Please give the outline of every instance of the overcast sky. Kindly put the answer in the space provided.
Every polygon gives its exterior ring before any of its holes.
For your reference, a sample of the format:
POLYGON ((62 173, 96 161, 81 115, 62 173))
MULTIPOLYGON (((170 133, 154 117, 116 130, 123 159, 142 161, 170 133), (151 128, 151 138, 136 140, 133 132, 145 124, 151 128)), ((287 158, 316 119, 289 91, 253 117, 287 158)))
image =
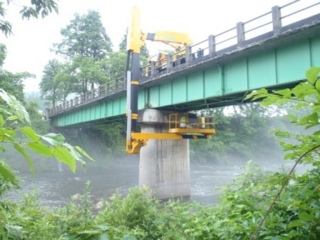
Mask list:
MULTIPOLYGON (((194 43, 200 42, 205 39, 211 34, 216 34, 235 26, 237 22, 246 21, 265 13, 271 10, 271 7, 277 5, 281 6, 294 0, 190 0, 134 0, 63 0, 57 1, 59 5, 59 14, 53 14, 44 19, 36 20, 22 21, 19 12, 22 4, 31 0, 13 0, 7 10, 6 20, 10 21, 13 25, 13 35, 6 38, 3 34, 0 34, 0 42, 7 46, 7 57, 4 68, 12 72, 18 72, 27 71, 37 75, 37 79, 28 79, 25 83, 25 90, 28 92, 36 90, 41 79, 44 66, 48 63, 49 59, 53 59, 54 55, 50 53, 50 49, 54 43, 58 43, 61 39, 60 30, 70 23, 76 13, 85 14, 89 10, 94 10, 99 11, 102 18, 102 22, 108 35, 111 39, 116 50, 129 24, 130 12, 133 5, 139 5, 141 12, 141 27, 143 31, 148 32, 162 31, 162 30, 183 32, 189 34, 194 43)), ((304 1, 313 1, 311 0, 301 0, 304 1)))

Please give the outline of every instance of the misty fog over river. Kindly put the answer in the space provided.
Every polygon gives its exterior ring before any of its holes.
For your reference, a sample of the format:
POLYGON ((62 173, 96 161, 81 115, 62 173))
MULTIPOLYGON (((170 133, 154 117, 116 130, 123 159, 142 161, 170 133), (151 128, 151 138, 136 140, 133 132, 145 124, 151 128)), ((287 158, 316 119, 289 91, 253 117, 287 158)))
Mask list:
MULTIPOLYGON (((37 172, 33 178, 30 173, 21 174, 23 181, 21 182, 22 190, 27 193, 33 190, 37 189, 40 195, 42 204, 49 207, 60 206, 70 201, 72 195, 83 194, 87 180, 91 182, 91 198, 94 204, 103 199, 106 200, 109 198, 118 190, 125 195, 132 187, 138 186, 139 163, 138 159, 124 159, 111 162, 106 167, 90 167, 84 172, 80 166, 75 174, 65 167, 64 171, 59 172, 59 170, 47 172, 37 172)), ((215 188, 223 186, 226 183, 231 183, 235 176, 244 171, 240 168, 244 163, 237 164, 234 163, 230 164, 191 164, 191 199, 208 204, 218 204, 217 197, 219 190, 215 188)), ((294 162, 276 162, 259 164, 263 169, 274 171, 284 167, 289 173, 289 169, 293 166, 294 162)), ((10 199, 20 199, 21 196, 17 190, 8 194, 6 197, 10 199)))

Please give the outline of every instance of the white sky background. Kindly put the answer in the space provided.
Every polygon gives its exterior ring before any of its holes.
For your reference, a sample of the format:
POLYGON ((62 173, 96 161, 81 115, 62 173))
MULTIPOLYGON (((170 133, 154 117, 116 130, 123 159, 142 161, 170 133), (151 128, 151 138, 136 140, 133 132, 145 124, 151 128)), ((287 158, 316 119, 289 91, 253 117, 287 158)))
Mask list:
MULTIPOLYGON (((167 31, 172 31, 183 32, 189 34, 194 43, 204 40, 211 34, 216 34, 231 28, 235 26, 237 22, 246 21, 270 11, 273 6, 277 5, 281 6, 293 0, 199 0, 195 1, 189 0, 161 0, 159 1, 149 0, 63 0, 57 1, 59 6, 59 15, 53 14, 44 19, 32 20, 22 20, 19 14, 22 5, 24 5, 31 0, 13 0, 11 4, 7 8, 7 15, 5 19, 11 22, 13 26, 13 35, 6 38, 3 34, 0 34, 0 43, 4 43, 7 48, 7 57, 5 62, 4 69, 13 72, 20 72, 27 71, 37 75, 36 79, 29 79, 25 81, 25 92, 38 91, 38 85, 41 80, 43 67, 47 64, 49 60, 56 57, 50 51, 54 43, 59 43, 61 40, 60 30, 68 25, 76 13, 86 14, 88 10, 94 10, 99 11, 106 31, 114 46, 114 50, 118 50, 118 46, 129 24, 130 15, 132 6, 137 5, 140 7, 141 15, 141 28, 144 32, 167 31)), ((154 43, 148 43, 148 48, 154 55, 159 46, 155 47, 154 43), (153 46, 153 50, 149 48, 153 46)))

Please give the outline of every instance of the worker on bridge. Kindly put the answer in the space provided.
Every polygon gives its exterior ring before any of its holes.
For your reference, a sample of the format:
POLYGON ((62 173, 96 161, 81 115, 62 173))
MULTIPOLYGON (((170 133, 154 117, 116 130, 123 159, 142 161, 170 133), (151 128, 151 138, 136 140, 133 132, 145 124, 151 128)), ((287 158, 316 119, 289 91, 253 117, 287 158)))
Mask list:
POLYGON ((200 118, 200 126, 203 130, 205 127, 205 117, 203 112, 202 111, 200 118))
POLYGON ((180 119, 180 128, 186 128, 187 124, 187 118, 186 114, 183 114, 180 119))

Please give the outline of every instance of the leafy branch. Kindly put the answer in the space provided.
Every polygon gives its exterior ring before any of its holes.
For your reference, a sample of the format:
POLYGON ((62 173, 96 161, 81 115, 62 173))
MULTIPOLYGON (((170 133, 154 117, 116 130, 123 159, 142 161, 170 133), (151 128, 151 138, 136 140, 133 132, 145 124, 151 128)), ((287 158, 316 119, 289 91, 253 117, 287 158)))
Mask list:
MULTIPOLYGON (((20 11, 20 13, 23 19, 26 18, 28 19, 33 18, 37 18, 40 16, 43 18, 47 16, 51 13, 54 12, 58 13, 58 7, 57 3, 53 0, 31 0, 29 6, 24 5, 20 11)), ((3 19, 0 19, 0 31, 1 31, 7 36, 11 34, 12 34, 12 27, 11 23, 3 19)), ((4 18, 6 13, 6 9, 4 7, 4 3, 0 1, 0 17, 4 18)), ((7 4, 9 4, 14 1, 12 0, 7 0, 7 4)))
MULTIPOLYGON (((265 89, 254 91, 247 96, 246 99, 258 100, 262 99, 261 104, 262 106, 279 105, 289 102, 296 102, 295 106, 297 110, 305 109, 305 116, 298 116, 290 114, 286 116, 291 117, 291 122, 306 129, 310 129, 319 125, 319 117, 318 113, 320 110, 320 81, 319 77, 320 71, 320 67, 311 67, 306 73, 306 81, 300 83, 292 89, 286 89, 275 91, 270 93, 265 89)), ((261 222, 249 239, 253 239, 260 229, 271 211, 277 200, 280 196, 288 182, 297 165, 305 159, 304 163, 309 163, 315 166, 319 166, 319 154, 315 151, 320 148, 320 130, 312 132, 314 133, 310 135, 295 134, 295 139, 297 144, 292 143, 292 138, 293 134, 285 131, 277 131, 276 136, 281 139, 291 139, 291 143, 281 140, 280 143, 283 148, 287 153, 285 159, 297 160, 286 178, 276 196, 270 205, 261 222)))
MULTIPOLYGON (((85 163, 84 158, 93 160, 85 151, 78 146, 74 147, 65 142, 65 138, 60 134, 50 133, 43 135, 39 134, 29 126, 30 124, 29 116, 24 108, 15 97, 5 92, 4 90, 0 89, 0 142, 10 142, 16 150, 25 158, 32 172, 34 172, 34 168, 33 163, 27 151, 27 149, 31 150, 41 155, 48 157, 53 157, 69 166, 72 172, 76 172, 76 162, 80 162, 84 167, 85 163), (27 140, 21 141, 22 137, 27 140)), ((0 146, 0 149, 4 150, 4 146, 0 146)), ((0 170, 0 175, 4 173, 0 170)))

